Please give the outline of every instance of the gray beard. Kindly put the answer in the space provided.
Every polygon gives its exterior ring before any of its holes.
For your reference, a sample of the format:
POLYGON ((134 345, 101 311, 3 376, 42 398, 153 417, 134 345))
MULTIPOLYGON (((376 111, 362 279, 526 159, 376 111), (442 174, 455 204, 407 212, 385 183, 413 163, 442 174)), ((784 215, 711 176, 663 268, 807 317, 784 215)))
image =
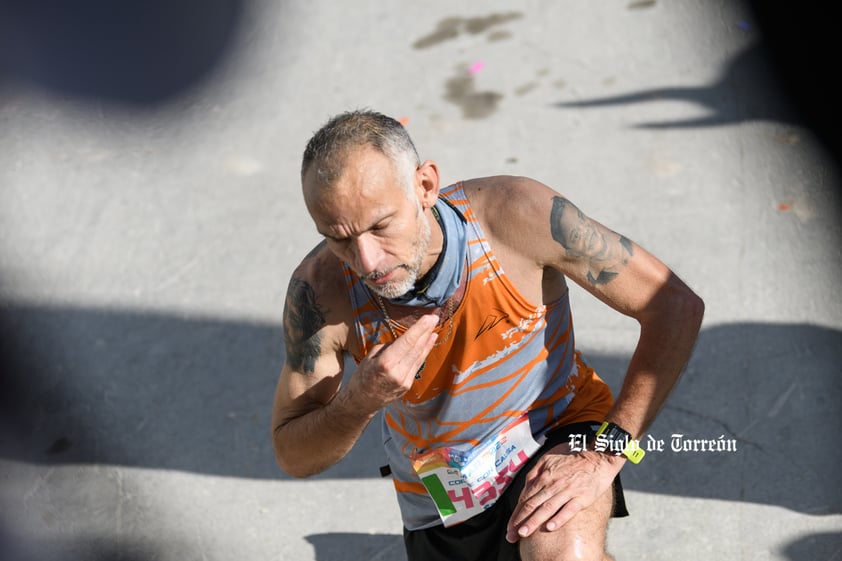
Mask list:
POLYGON ((405 279, 384 285, 368 285, 371 290, 380 296, 387 299, 392 299, 400 297, 409 292, 413 289, 418 278, 423 261, 426 256, 430 241, 431 235, 431 230, 429 222, 424 215, 423 210, 419 203, 418 207, 417 218, 419 220, 420 228, 415 246, 417 251, 411 264, 398 265, 398 268, 404 268, 408 273, 405 279))

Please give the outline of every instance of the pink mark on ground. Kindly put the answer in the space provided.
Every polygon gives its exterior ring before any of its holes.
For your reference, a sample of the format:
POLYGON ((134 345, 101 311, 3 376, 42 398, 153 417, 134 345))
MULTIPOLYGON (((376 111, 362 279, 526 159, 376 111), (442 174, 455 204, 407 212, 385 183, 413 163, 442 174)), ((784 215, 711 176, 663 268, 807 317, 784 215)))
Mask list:
POLYGON ((475 74, 481 71, 482 71, 485 66, 485 62, 483 61, 478 61, 474 63, 468 68, 468 72, 471 74, 475 74))

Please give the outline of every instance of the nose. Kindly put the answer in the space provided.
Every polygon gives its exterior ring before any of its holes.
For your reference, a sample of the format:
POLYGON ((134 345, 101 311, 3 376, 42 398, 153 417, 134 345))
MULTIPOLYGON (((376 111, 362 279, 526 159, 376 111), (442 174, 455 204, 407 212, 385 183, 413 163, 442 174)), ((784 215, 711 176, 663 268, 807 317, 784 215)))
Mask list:
POLYGON ((354 259, 357 271, 362 275, 367 275, 376 271, 381 262, 382 252, 378 242, 368 235, 364 234, 354 240, 352 249, 354 253, 354 259))

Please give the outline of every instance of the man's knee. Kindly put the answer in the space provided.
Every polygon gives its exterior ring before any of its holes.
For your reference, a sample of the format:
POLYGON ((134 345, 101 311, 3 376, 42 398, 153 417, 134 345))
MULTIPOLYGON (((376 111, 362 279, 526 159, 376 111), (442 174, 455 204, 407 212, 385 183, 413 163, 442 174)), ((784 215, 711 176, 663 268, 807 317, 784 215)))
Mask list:
POLYGON ((559 539, 559 536, 552 536, 550 532, 542 531, 520 541, 520 554, 523 561, 613 561, 612 557, 605 551, 605 539, 592 537, 575 536, 569 539, 559 539))
POLYGON ((613 561, 605 551, 608 525, 613 508, 613 490, 609 488, 588 507, 578 512, 562 527, 554 531, 538 530, 529 537, 520 540, 519 547, 522 561, 613 561))

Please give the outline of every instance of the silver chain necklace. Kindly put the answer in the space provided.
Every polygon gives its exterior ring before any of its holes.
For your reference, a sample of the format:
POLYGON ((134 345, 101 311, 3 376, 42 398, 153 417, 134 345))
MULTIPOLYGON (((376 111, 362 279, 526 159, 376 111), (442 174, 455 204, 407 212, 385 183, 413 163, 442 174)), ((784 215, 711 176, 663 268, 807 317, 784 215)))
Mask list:
MULTIPOLYGON (((444 338, 433 345, 437 347, 448 342, 452 334, 453 326, 453 316, 455 308, 454 299, 452 295, 445 303, 446 314, 444 319, 448 324, 448 329, 444 338)), ((398 324, 398 322, 392 319, 388 313, 385 304, 380 295, 374 292, 376 302, 386 321, 386 325, 394 339, 399 338, 392 324, 398 324)), ((420 379, 422 371, 426 368, 426 359, 415 375, 415 379, 420 379)))

